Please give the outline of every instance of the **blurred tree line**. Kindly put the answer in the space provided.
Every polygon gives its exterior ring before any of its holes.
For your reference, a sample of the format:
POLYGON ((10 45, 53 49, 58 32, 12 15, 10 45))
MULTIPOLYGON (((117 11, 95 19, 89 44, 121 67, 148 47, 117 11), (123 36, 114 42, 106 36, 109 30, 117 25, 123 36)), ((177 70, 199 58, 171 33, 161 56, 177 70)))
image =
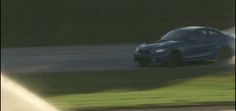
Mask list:
POLYGON ((179 27, 191 25, 198 25, 209 26, 224 29, 224 28, 234 26, 235 22, 235 0, 1 0, 1 38, 3 47, 26 46, 53 45, 75 45, 82 44, 105 43, 115 43, 138 42, 153 40, 157 39, 169 30, 179 27))

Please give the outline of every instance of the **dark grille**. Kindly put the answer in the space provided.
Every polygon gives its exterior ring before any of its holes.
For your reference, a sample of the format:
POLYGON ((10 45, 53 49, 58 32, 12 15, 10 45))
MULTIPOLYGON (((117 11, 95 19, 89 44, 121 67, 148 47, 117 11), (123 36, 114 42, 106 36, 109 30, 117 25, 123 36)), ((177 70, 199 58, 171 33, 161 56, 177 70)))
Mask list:
POLYGON ((150 50, 142 49, 141 48, 138 52, 138 53, 143 54, 150 54, 151 53, 150 50))

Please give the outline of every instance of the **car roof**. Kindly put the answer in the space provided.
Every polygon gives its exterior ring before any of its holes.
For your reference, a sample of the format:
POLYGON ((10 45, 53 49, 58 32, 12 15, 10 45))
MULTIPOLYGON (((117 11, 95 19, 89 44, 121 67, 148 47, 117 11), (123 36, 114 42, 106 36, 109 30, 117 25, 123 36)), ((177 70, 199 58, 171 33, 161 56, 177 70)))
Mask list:
POLYGON ((206 29, 216 30, 219 31, 217 29, 209 27, 199 26, 189 26, 180 28, 176 29, 178 30, 191 30, 189 31, 193 30, 206 29))

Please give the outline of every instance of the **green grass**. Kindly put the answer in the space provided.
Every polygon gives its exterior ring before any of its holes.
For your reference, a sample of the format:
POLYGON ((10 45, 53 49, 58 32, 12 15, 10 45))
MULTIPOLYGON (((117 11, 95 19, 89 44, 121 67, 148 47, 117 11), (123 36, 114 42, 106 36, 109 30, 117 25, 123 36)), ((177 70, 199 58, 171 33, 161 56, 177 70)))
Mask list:
POLYGON ((235 100, 235 84, 234 86, 235 79, 234 70, 233 68, 217 67, 180 67, 178 68, 151 68, 135 70, 113 71, 87 72, 77 72, 54 74, 34 74, 14 75, 10 75, 10 77, 15 79, 29 88, 34 90, 44 96, 46 99, 62 109, 66 109, 109 108, 132 107, 168 106, 177 105, 191 105, 223 103, 228 103, 233 104, 235 100))

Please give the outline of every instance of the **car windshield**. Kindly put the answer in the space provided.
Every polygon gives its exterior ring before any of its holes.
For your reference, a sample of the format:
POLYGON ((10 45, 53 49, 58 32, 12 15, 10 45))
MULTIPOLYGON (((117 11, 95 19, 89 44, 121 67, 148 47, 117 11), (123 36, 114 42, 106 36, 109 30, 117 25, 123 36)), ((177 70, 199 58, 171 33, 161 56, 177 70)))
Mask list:
POLYGON ((185 39, 185 35, 190 31, 182 30, 173 30, 175 31, 171 31, 164 35, 161 39, 162 40, 166 40, 164 41, 168 40, 177 41, 183 41, 185 39))

